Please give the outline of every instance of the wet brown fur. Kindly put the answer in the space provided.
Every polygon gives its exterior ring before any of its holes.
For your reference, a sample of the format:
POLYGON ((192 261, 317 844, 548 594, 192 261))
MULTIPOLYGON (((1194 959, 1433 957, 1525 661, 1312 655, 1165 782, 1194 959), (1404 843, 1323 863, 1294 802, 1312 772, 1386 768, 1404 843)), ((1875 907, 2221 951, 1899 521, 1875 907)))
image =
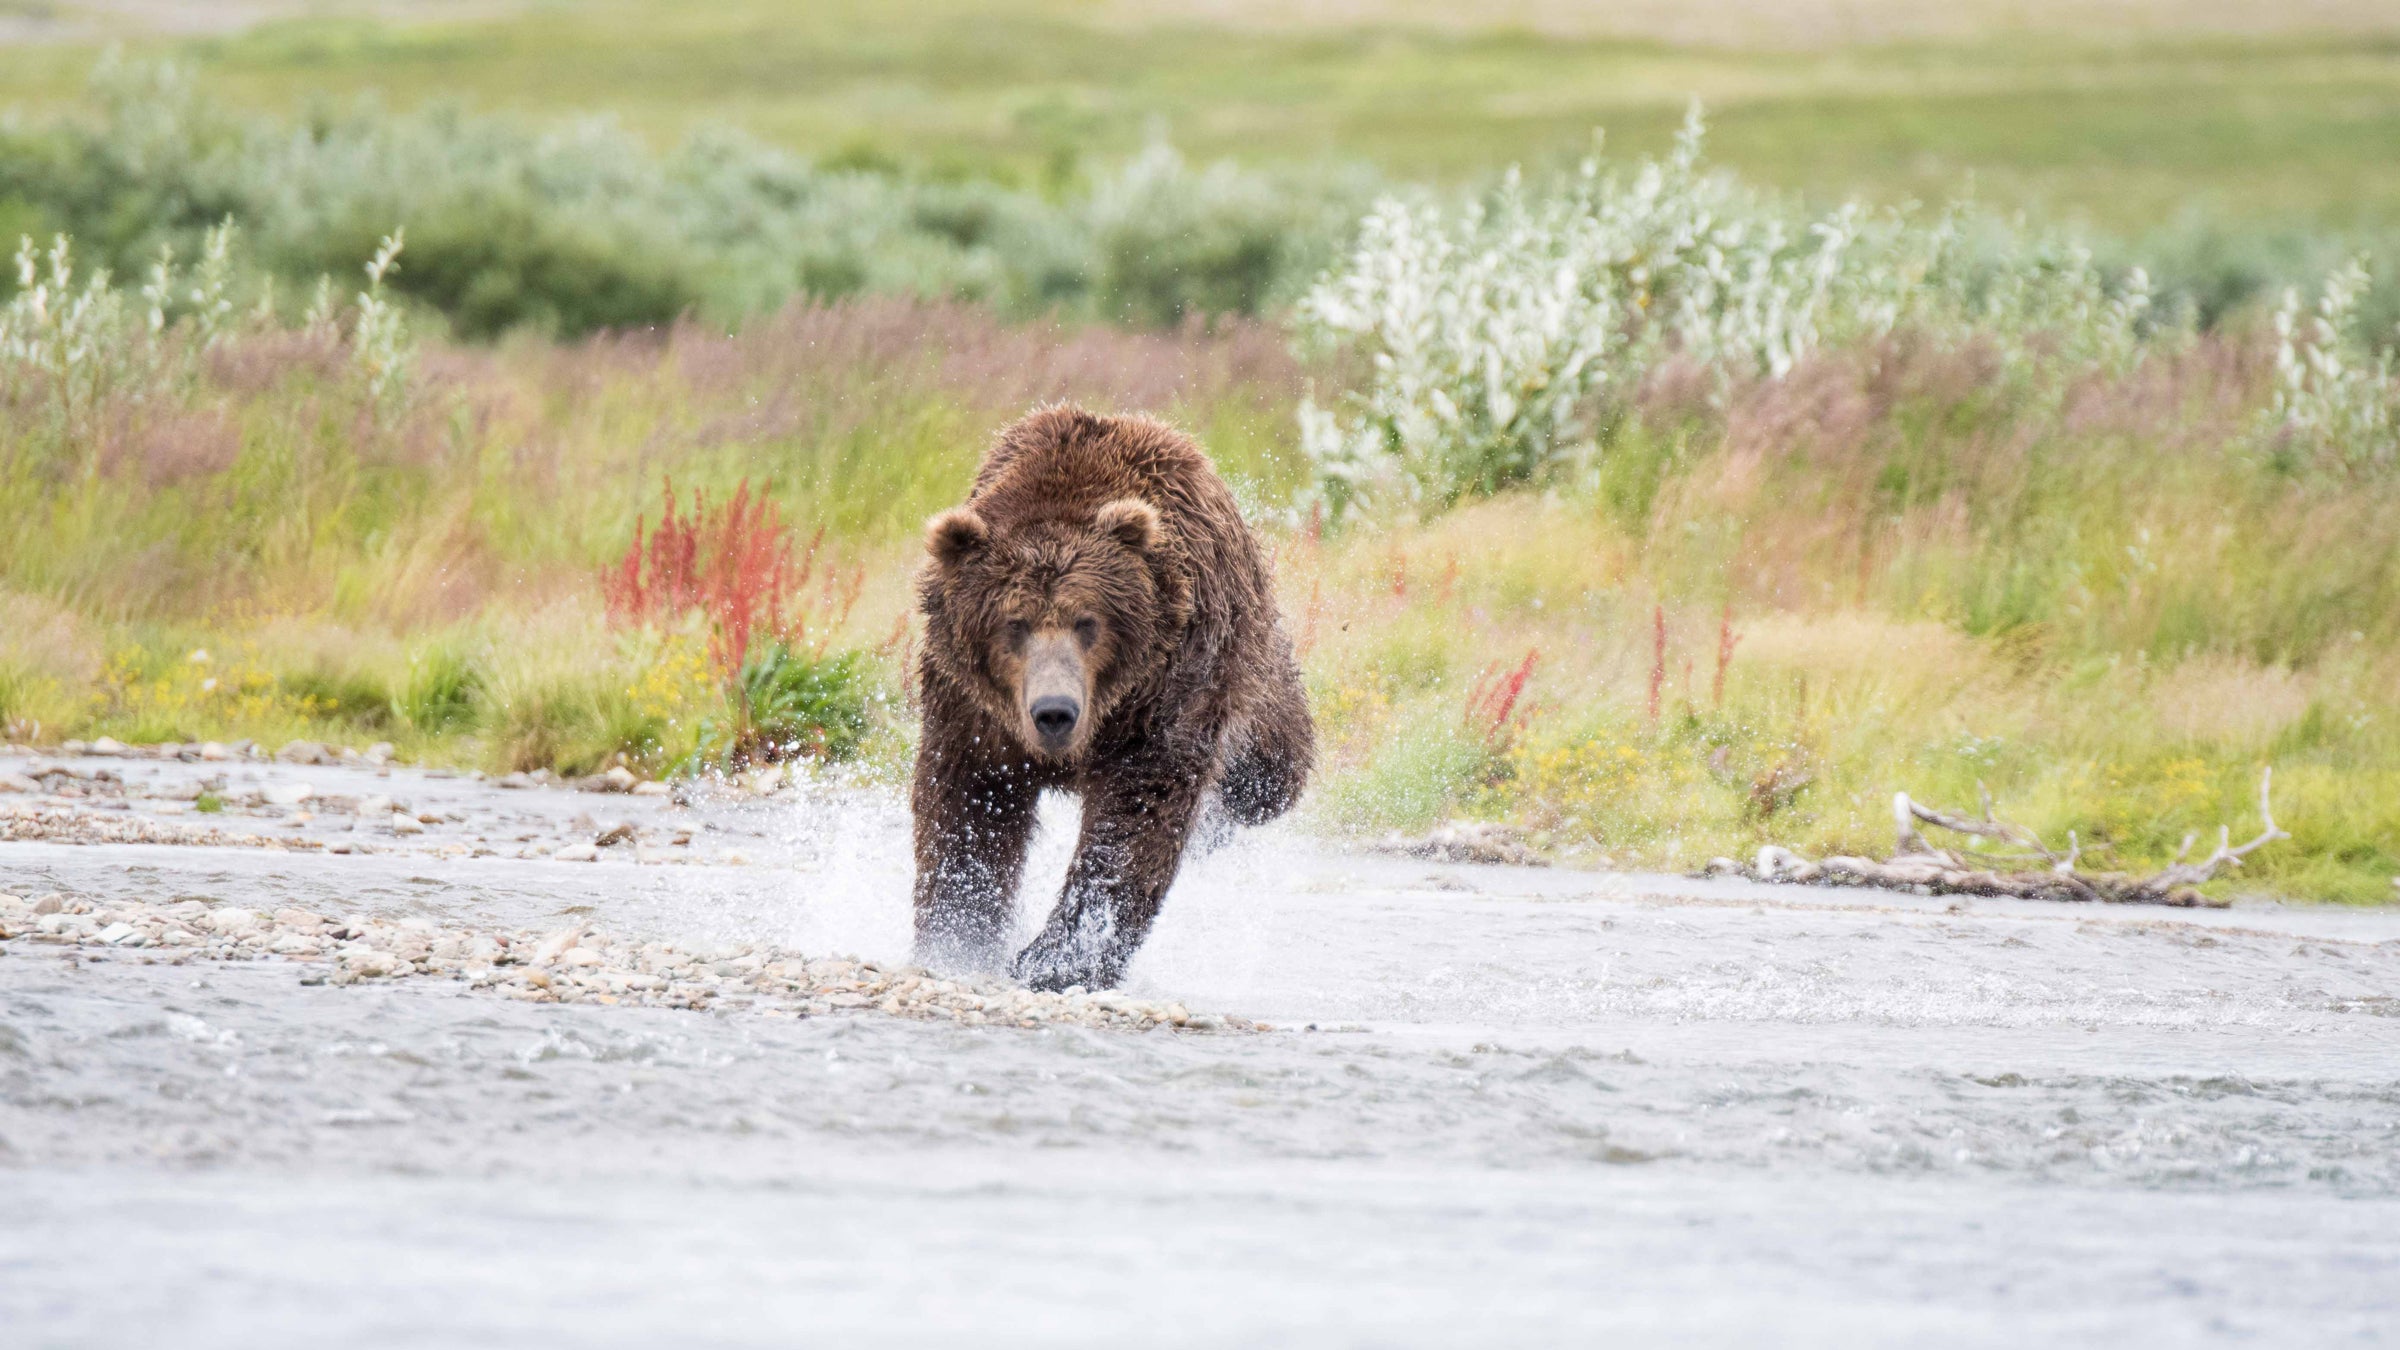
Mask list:
POLYGON ((1313 762, 1313 733, 1290 643, 1281 629, 1262 556, 1227 487, 1193 440, 1147 417, 1099 417, 1076 407, 1049 406, 1005 428, 985 456, 966 505, 932 520, 918 594, 928 630, 918 669, 925 719, 911 795, 916 819, 916 918, 920 958, 948 965, 994 965, 1008 927, 1040 791, 1059 787, 1083 796, 1083 829, 1062 897, 1040 935, 1013 962, 1014 973, 1041 987, 1113 986, 1154 920, 1204 803, 1213 796, 1231 821, 1254 825, 1279 815, 1294 802, 1313 762), (1042 754, 1019 704, 1025 633, 1071 631, 1085 619, 1086 711, 1074 745, 1058 755, 1042 754))

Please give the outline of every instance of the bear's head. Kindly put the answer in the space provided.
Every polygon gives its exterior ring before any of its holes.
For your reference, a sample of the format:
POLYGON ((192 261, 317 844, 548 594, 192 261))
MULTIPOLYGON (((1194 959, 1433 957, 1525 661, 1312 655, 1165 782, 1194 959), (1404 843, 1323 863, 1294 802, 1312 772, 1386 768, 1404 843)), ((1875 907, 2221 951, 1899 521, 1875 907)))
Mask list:
POLYGON ((1086 517, 1050 516, 998 528, 971 507, 938 514, 928 525, 929 569, 924 586, 937 656, 1034 757, 1070 761, 1082 755, 1095 731, 1126 695, 1154 678, 1178 638, 1182 605, 1163 524, 1155 508, 1137 497, 1109 500, 1086 517))

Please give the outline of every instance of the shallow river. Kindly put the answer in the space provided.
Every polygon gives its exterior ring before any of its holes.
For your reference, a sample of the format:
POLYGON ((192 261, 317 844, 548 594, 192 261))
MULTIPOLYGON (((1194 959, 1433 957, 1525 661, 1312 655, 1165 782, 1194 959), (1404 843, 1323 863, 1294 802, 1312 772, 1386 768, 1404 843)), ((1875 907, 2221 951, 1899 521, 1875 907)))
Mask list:
MULTIPOLYGON (((2389 1343, 2400 1339, 2400 914, 2246 904, 2224 912, 2089 909, 1351 857, 1269 830, 1187 869, 1129 990, 1276 1024, 1258 1036, 973 1028, 860 1014, 785 1021, 750 1012, 527 1005, 435 980, 304 986, 293 962, 146 964, 140 954, 8 943, 0 960, 0 1320, 10 1345, 488 1344, 527 1335, 573 1344, 908 1344, 1373 1345, 1562 1344, 1612 1333, 1673 1344, 2389 1343)), ((424 836, 345 856, 251 848, 0 843, 0 892, 159 900, 183 897, 527 929, 590 921, 629 934, 906 956, 906 817, 888 796, 823 792, 692 806, 344 769, 250 768, 236 780, 408 795, 439 818, 424 836), (697 834, 687 866, 439 856, 470 836, 544 848, 591 827, 578 814, 697 834)), ((1063 868, 1071 808, 1049 818, 1028 927, 1063 868)), ((360 828, 329 817, 247 826, 323 834, 360 828)), ((139 767, 164 787, 201 766, 139 767)))

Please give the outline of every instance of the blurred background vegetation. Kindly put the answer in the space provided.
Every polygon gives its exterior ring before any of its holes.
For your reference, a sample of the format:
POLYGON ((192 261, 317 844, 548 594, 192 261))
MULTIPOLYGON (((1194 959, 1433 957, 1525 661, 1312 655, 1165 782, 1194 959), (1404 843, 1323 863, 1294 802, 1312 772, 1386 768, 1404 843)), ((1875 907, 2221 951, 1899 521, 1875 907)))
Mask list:
MULTIPOLYGON (((1558 856, 1680 867, 1770 839, 1812 849, 1881 847, 1892 790, 1963 804, 1985 783, 2007 811, 2113 865, 2144 866, 2250 808, 2258 765, 2273 761, 2287 843, 2254 858, 2249 883, 2333 899, 2393 899, 2400 834, 2400 490, 2388 452, 2400 206, 2400 16, 2368 3, 1595 4, 1534 0, 1456 12, 1413 0, 825 3, 58 4, 0 10, 0 234, 34 238, 0 342, 0 715, 14 737, 391 739, 427 759, 584 772, 621 756, 660 773, 784 744, 888 778, 906 764, 906 577, 917 522, 958 495, 991 428, 1048 397, 1167 414, 1202 435, 1268 534, 1331 752, 1308 822, 1341 834, 1420 829, 1455 814, 1511 820, 1558 856), (1666 156, 1695 96, 1711 110, 1707 158, 1739 192, 1687 191, 1779 277, 1753 297, 1788 301, 1844 201, 1869 222, 1841 266, 1862 278, 1949 249, 1888 296, 1841 292, 1802 340, 1701 355, 1692 324, 1629 320, 1672 291, 1627 255, 1579 265, 1618 345, 1552 426, 1470 407, 1471 436, 1383 388, 1399 318, 1328 314, 1327 286, 1403 255, 1359 233, 1380 202, 1434 213, 1492 200, 1515 163, 1563 241, 1580 218, 1563 183, 1603 126, 1612 164, 1666 156), (810 544, 816 627, 727 657, 705 612, 634 624, 609 611, 602 580, 661 514, 666 480, 719 494, 753 484, 810 544), (1394 448, 1431 435, 1405 494, 1329 522, 1335 456, 1302 436, 1305 410, 1394 448), (2311 336, 2325 280, 2363 253, 2368 285, 2332 336, 2311 336), (1466 442, 1502 475, 1428 482, 1466 442), (357 271, 384 244, 402 248, 380 283, 357 271)), ((1757 317, 1724 267, 1709 341, 1757 317)))

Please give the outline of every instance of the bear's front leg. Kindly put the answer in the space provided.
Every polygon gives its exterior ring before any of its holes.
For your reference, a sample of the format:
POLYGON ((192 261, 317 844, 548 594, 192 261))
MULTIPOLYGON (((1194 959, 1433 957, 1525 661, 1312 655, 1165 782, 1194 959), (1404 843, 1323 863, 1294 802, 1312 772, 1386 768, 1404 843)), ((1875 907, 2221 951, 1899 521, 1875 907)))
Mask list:
POLYGON ((1200 804, 1207 763, 1160 757, 1146 763, 1112 764, 1107 779, 1087 790, 1081 835, 1059 903, 1036 938, 1014 959, 1011 973, 1034 989, 1056 991, 1079 985, 1089 989, 1113 988, 1147 935, 1180 864, 1200 804))
POLYGON ((936 969, 985 972, 1002 969, 1016 894, 1030 838, 1035 826, 1039 788, 1026 774, 995 766, 947 776, 920 762, 914 797, 916 878, 914 892, 915 962, 936 969))

